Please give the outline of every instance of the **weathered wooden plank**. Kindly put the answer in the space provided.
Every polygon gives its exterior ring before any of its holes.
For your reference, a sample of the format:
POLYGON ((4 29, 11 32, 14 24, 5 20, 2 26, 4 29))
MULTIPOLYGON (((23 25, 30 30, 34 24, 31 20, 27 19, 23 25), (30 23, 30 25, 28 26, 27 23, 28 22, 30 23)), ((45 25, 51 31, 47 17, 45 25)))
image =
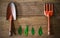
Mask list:
MULTIPOLYGON (((52 38, 60 38, 58 37, 60 35, 59 32, 60 32, 60 26, 59 25, 60 25, 60 11, 59 11, 60 10, 60 3, 59 3, 60 1, 59 0, 12 0, 13 1, 15 2, 17 9, 17 16, 19 17, 17 19, 16 21, 14 21, 15 27, 16 28, 16 32, 17 32, 19 25, 22 25, 22 28, 23 28, 23 34, 21 36, 17 33, 17 35, 16 36, 15 35, 11 37, 11 38, 48 38, 48 35, 47 35, 47 17, 44 16, 44 14, 43 14, 43 5, 44 3, 43 2, 46 2, 47 3, 48 2, 48 3, 51 2, 54 3, 54 7, 55 9, 54 9, 54 14, 53 17, 51 17, 51 30, 52 30, 52 32, 54 32, 55 36, 53 36, 52 38), (27 23, 29 25, 29 35, 27 37, 24 35, 24 29, 27 23), (42 26, 44 34, 42 36, 39 36, 37 32, 40 26, 42 26), (32 26, 33 26, 36 32, 36 34, 33 36, 31 35, 31 32, 30 33, 32 26), (57 2, 57 4, 55 2, 57 2), (41 2, 42 2, 42 3, 41 2), (38 28, 37 28, 38 27, 38 28), (58 36, 57 36, 58 35, 58 36)), ((0 38, 10 38, 8 35, 8 31, 9 31, 9 25, 11 25, 9 24, 9 21, 6 20, 6 13, 7 11, 6 10, 7 10, 7 6, 8 6, 8 4, 11 0, 0 0, 0 38)))
MULTIPOLYGON (((47 25, 46 25, 47 20, 44 20, 44 19, 47 19, 44 17, 37 16, 37 17, 35 16, 35 17, 23 17, 23 18, 19 18, 16 21, 14 21, 15 23, 14 23, 15 24, 16 33, 20 25, 22 26, 22 29, 23 29, 23 34, 21 35, 21 38, 27 38, 27 37, 25 37, 25 35, 24 35, 24 29, 25 29, 26 25, 29 25, 29 34, 28 37, 31 37, 32 38, 32 37, 39 37, 40 38, 40 36, 38 35, 38 30, 41 25, 43 29, 43 36, 41 36, 41 37, 45 37, 46 34, 46 37, 47 37, 47 25), (36 32, 34 36, 31 35, 31 28, 32 28, 32 26, 34 27, 35 31, 36 32), (43 23, 45 21, 45 23, 43 23), (19 25, 18 23, 20 23, 19 25), (43 22, 42 21, 43 20, 43 22), (37 27, 39 27, 37 28, 37 27), (32 36, 32 37, 31 36, 32 36)), ((2 28, 1 28, 1 38, 3 36, 3 38, 5 37, 8 37, 8 32, 9 32, 9 21, 7 21, 5 17, 1 17, 1 21, 0 22, 2 23, 0 25, 2 28), (4 33, 3 35, 2 33, 4 33), (1 25, 2 25, 2 26, 1 25)), ((11 38, 20 37, 18 33, 17 34, 16 36, 14 36, 11 38)))
MULTIPOLYGON (((32 2, 36 1, 41 2, 59 2, 59 0, 13 0, 11 1, 20 2, 32 2)), ((0 0, 3 2, 7 2, 12 0, 0 0)))
MULTIPOLYGON (((28 16, 31 15, 29 16, 34 15, 45 15, 43 14, 44 8, 44 3, 34 2, 28 2, 18 3, 16 2, 17 14, 18 16, 22 15, 20 16, 26 16, 26 15, 28 16)), ((0 15, 1 13, 0 17, 1 16, 5 17, 7 12, 7 7, 9 2, 4 2, 6 3, 1 3, 0 9, 1 7, 0 12, 1 10, 0 15), (3 8, 2 9, 2 7, 3 7, 3 8)), ((54 16, 60 16, 60 14, 58 13, 60 13, 59 9, 60 7, 60 3, 54 3, 54 16)))

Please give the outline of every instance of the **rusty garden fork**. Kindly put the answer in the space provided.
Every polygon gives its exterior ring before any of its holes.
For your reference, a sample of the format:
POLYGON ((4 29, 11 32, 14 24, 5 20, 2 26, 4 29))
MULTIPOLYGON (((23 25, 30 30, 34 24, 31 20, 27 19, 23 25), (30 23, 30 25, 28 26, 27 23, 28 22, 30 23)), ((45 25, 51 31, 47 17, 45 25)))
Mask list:
POLYGON ((50 18, 53 14, 53 4, 46 3, 44 6, 44 15, 48 17, 48 35, 50 35, 50 18))

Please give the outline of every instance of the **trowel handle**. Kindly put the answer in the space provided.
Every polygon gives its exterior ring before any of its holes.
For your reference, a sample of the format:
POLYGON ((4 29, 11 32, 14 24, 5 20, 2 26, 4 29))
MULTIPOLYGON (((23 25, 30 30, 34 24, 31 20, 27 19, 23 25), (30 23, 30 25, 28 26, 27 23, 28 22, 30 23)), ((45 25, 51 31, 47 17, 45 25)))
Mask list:
POLYGON ((9 35, 10 37, 12 33, 11 32, 12 20, 12 15, 10 15, 9 22, 10 20, 9 31, 9 35))
POLYGON ((48 35, 50 35, 50 16, 48 16, 48 35))

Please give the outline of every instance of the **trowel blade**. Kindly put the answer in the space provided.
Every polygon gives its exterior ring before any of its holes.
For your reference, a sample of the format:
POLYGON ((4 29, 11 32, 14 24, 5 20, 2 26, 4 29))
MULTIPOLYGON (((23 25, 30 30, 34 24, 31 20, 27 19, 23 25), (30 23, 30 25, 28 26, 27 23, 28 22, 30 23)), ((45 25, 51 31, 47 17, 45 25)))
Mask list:
POLYGON ((16 8, 14 3, 13 2, 9 5, 11 6, 11 10, 13 18, 13 20, 16 20, 16 8))

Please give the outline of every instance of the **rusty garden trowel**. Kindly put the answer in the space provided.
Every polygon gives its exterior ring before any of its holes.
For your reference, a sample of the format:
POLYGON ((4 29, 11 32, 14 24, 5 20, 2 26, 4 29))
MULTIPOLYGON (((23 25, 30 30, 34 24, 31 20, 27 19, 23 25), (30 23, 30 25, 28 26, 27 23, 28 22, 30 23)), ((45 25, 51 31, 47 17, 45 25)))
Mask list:
POLYGON ((16 10, 14 2, 10 2, 8 5, 7 10, 7 17, 6 15, 7 19, 7 21, 8 19, 10 23, 9 30, 9 36, 13 35, 11 34, 15 32, 12 32, 13 21, 16 20, 16 10))

